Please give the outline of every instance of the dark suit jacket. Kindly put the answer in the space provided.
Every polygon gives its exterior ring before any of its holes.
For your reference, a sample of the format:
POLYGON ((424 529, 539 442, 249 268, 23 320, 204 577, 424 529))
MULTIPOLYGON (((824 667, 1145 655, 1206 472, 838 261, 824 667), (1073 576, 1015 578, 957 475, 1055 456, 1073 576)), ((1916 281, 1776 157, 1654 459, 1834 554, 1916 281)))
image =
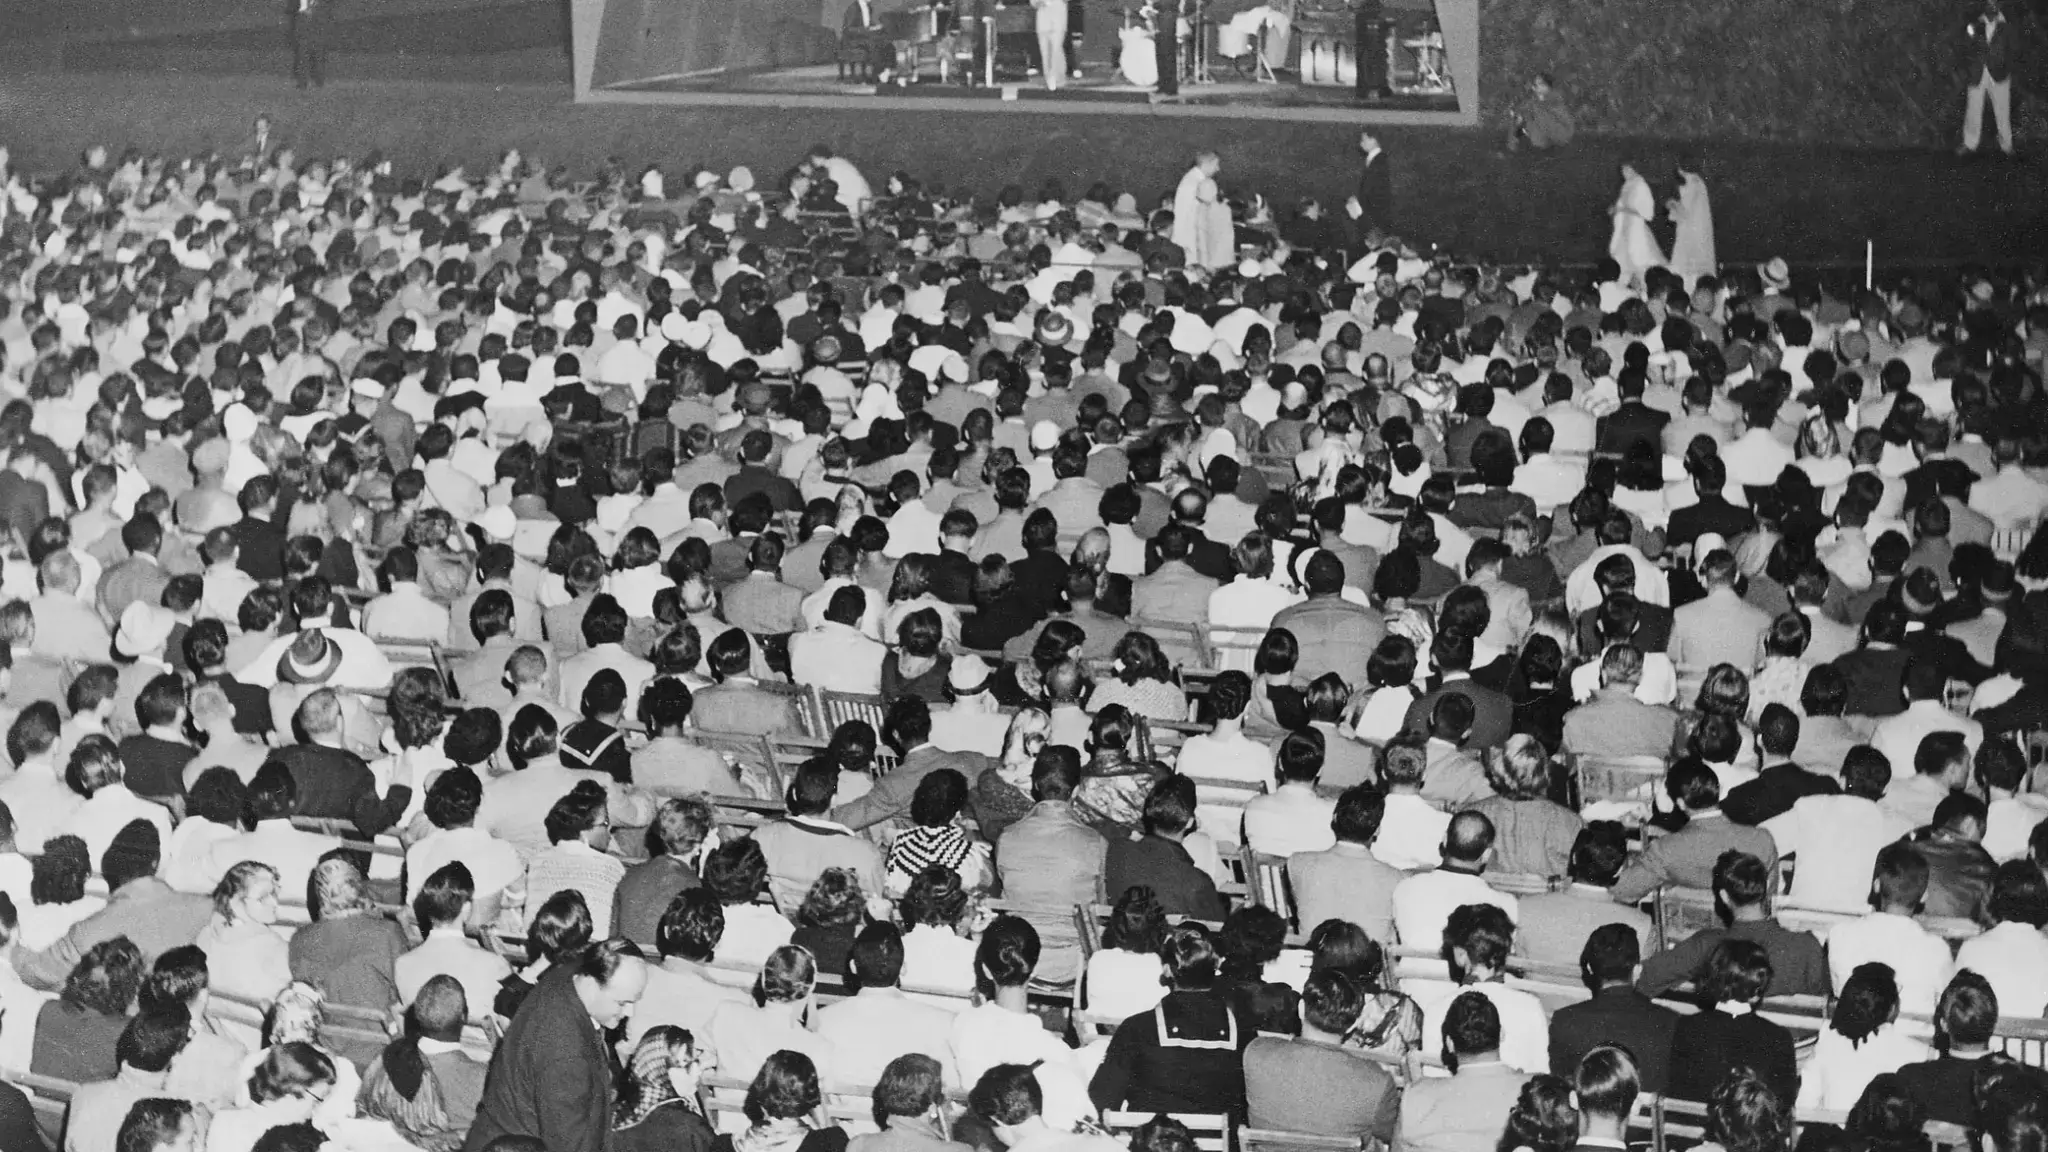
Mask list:
POLYGON ((1883 717, 1897 714, 1905 709, 1900 692, 1904 669, 1912 655, 1902 648, 1875 648, 1863 647, 1845 654, 1834 661, 1834 665, 1847 679, 1846 714, 1883 717))
POLYGON ((0 471, 0 520, 4 520, 4 527, 14 530, 25 540, 32 536, 36 527, 50 515, 48 491, 43 485, 26 479, 11 471, 0 471))
POLYGON ((1976 50, 1972 62, 1975 67, 1968 79, 1973 84, 1981 73, 1988 72, 1995 82, 2004 82, 2011 75, 2013 34, 2011 19, 1999 21, 1989 39, 1975 39, 1976 50))
POLYGON ((294 815, 353 820, 363 836, 371 837, 391 827, 409 804, 413 789, 395 785, 380 799, 373 773, 361 758, 345 750, 313 745, 295 745, 274 750, 270 757, 285 764, 298 787, 298 803, 294 815))
POLYGON ((1569 1078, 1574 1075, 1580 1059, 1594 1047, 1615 1042, 1624 1045, 1635 1055, 1644 1091, 1663 1092, 1668 1081, 1673 1035, 1680 1015, 1629 986, 1605 987, 1588 1000, 1558 1009, 1551 1019, 1549 1048, 1552 1073, 1569 1078))
POLYGON ((1638 401, 1623 402, 1617 410, 1597 421, 1597 450, 1626 458, 1633 445, 1640 441, 1648 442, 1654 451, 1661 452, 1661 433, 1670 418, 1668 413, 1648 407, 1638 401))
POLYGON ((918 787, 926 775, 941 768, 952 768, 964 776, 971 792, 982 774, 994 762, 979 753, 941 751, 930 744, 910 751, 895 770, 880 777, 871 791, 857 799, 831 809, 828 819, 858 831, 894 817, 907 817, 918 787))
POLYGON ((1383 150, 1362 164, 1357 186, 1357 197, 1363 213, 1355 223, 1360 237, 1375 226, 1384 232, 1394 228, 1393 197, 1393 177, 1390 156, 1383 150))
POLYGON ((1718 494, 1712 494, 1693 505, 1671 512, 1666 542, 1674 547, 1692 543, 1703 533, 1712 532, 1730 541, 1754 527, 1755 517, 1749 510, 1734 505, 1718 494))
POLYGON ((602 1152, 609 1147, 613 1073, 607 1046, 574 988, 572 970, 563 968, 550 971, 524 1000, 493 1055, 475 1120, 463 1145, 463 1152, 480 1152, 502 1135, 535 1137, 552 1152, 602 1152))
POLYGON ((1445 694, 1454 692, 1465 695, 1474 702, 1475 716, 1473 727, 1463 746, 1469 749, 1483 749, 1503 745, 1513 730, 1513 704, 1505 694, 1465 678, 1434 689, 1417 698, 1405 713, 1403 728, 1427 733, 1430 718, 1437 701, 1445 694))
POLYGON ((1668 1090, 1680 1100, 1707 1100, 1734 1067, 1748 1067, 1781 1099, 1794 1099, 1799 1082, 1792 1036, 1783 1026, 1754 1015, 1732 1017, 1714 1009, 1680 1019, 1675 1029, 1668 1090))
POLYGON ((283 579, 283 551, 286 540, 282 526, 246 516, 232 528, 239 550, 237 566, 244 572, 259 582, 276 581, 283 579))
POLYGON ((1790 810, 1799 799, 1812 795, 1840 794, 1841 786, 1833 778, 1808 771, 1796 764, 1784 762, 1763 769, 1757 777, 1734 788, 1723 801, 1722 808, 1730 819, 1740 824, 1757 825, 1790 810))
POLYGON ((1499 429, 1483 418, 1468 418, 1449 428, 1444 437, 1444 449, 1449 467, 1455 470, 1469 468, 1472 448, 1477 438, 1485 432, 1499 429))
MULTIPOLYGON (((1633 644, 1644 653, 1664 652, 1668 647, 1673 621, 1672 609, 1638 600, 1638 624, 1631 638, 1633 644)), ((1577 622, 1577 632, 1581 652, 1604 652, 1597 626, 1598 608, 1580 613, 1577 622)))
POLYGON ((929 589, 935 597, 950 604, 965 605, 973 603, 973 589, 977 566, 965 553, 942 549, 935 558, 929 589))
POLYGON ((1906 487, 1904 507, 1911 510, 1926 501, 1947 494, 1955 494, 1966 501, 1969 490, 1976 480, 1976 473, 1963 461, 1945 457, 1926 461, 1903 476, 1906 487))
POLYGON ((1133 886, 1149 886, 1168 915, 1180 915, 1209 920, 1220 920, 1228 911, 1210 876, 1195 865, 1183 846, 1160 837, 1147 835, 1133 841, 1127 836, 1118 836, 1109 841, 1104 874, 1104 892, 1112 904, 1133 886))
POLYGON ((1988 919, 1988 906, 1996 864, 1979 843, 1921 830, 1911 837, 1913 844, 1927 862, 1929 878, 1922 911, 1928 916, 1982 920, 1988 919))

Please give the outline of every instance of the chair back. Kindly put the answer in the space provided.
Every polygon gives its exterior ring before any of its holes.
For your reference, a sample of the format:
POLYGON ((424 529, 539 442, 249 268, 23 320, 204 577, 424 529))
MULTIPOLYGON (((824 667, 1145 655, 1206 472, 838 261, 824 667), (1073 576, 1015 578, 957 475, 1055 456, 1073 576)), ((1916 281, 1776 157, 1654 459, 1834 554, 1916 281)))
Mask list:
MULTIPOLYGON (((1230 1152, 1232 1128, 1228 1114, 1207 1114, 1173 1113, 1167 1115, 1185 1126, 1193 1138, 1194 1146, 1202 1152, 1230 1152)), ((1110 1111, 1103 1113, 1103 1125, 1117 1135, 1125 1138, 1159 1114, 1147 1112, 1110 1111)))
POLYGON ((1245 1127, 1238 1130, 1237 1137, 1240 1152, 1366 1152, 1376 1141, 1349 1137, 1327 1136, 1270 1129, 1245 1127))
POLYGON ((1129 621, 1135 630, 1144 631, 1156 641, 1169 661, 1175 664, 1191 668, 1215 668, 1206 625, 1135 617, 1129 621))
POLYGON ((1712 891, 1708 890, 1666 886, 1657 891, 1655 899, 1655 918, 1663 948, 1669 948, 1702 930, 1721 926, 1712 891))
POLYGON ((1252 903, 1276 912, 1291 926, 1295 924, 1296 914, 1286 869, 1287 857, 1257 852, 1247 843, 1240 851, 1248 898, 1252 903))
POLYGON ((882 696, 821 689, 815 692, 817 725, 814 734, 826 739, 842 724, 851 720, 863 720, 872 727, 879 738, 883 733, 888 710, 887 703, 882 696))
POLYGON ((1661 757, 1598 757, 1581 755, 1570 757, 1570 780, 1576 805, 1580 807, 1595 802, 1649 800, 1664 777, 1668 765, 1661 757))

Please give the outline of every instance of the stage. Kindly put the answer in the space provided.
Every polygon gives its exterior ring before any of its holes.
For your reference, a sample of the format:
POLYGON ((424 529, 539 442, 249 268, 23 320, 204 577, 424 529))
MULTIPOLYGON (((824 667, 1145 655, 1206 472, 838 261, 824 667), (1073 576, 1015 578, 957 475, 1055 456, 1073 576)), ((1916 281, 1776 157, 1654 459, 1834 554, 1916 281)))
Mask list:
POLYGON ((1115 64, 1115 25, 1101 8, 1088 9, 1093 26, 1077 57, 1081 73, 1053 91, 1013 61, 988 83, 986 54, 952 69, 944 82, 929 56, 916 83, 882 83, 842 60, 838 27, 846 0, 572 0, 574 73, 578 101, 628 104, 1144 115, 1470 127, 1479 123, 1478 0, 1388 0, 1389 22, 1426 18, 1440 48, 1441 73, 1436 84, 1394 82, 1370 94, 1356 86, 1352 20, 1342 8, 1302 16, 1278 66, 1255 76, 1252 56, 1218 56, 1214 28, 1208 29, 1204 79, 1183 79, 1177 95, 1163 96, 1126 78, 1115 64), (973 70, 978 83, 966 83, 961 72, 973 70))

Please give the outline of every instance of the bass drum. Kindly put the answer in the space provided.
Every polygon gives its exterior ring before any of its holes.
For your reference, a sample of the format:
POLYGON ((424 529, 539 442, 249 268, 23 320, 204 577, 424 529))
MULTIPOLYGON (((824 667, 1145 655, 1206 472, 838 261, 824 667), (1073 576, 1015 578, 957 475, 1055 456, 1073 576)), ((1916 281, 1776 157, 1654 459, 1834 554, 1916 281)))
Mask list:
POLYGON ((1159 80, 1154 33, 1142 27, 1130 26, 1120 30, 1119 70, 1127 82, 1135 86, 1148 88, 1156 86, 1159 80))

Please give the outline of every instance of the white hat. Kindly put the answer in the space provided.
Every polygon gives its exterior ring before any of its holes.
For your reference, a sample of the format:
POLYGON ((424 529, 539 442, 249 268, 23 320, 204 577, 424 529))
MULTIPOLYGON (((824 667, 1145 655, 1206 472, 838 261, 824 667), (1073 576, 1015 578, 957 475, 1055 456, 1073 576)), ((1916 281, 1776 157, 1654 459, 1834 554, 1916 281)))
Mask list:
POLYGON ((640 185, 643 196, 656 200, 665 199, 665 184, 663 175, 657 167, 651 167, 641 176, 640 185))
POLYGON ((950 352, 938 365, 939 374, 944 380, 955 383, 966 383, 969 375, 968 366, 964 358, 956 352, 950 352))
POLYGON ((993 671, 988 663, 976 654, 968 653, 953 657, 948 676, 948 685, 958 695, 977 694, 986 689, 993 671))
POLYGON ((516 516, 508 505, 498 505, 487 509, 473 521, 492 540, 500 542, 509 541, 517 528, 516 516))
POLYGON ((174 394, 147 397, 143 400, 141 406, 144 415, 152 420, 163 421, 183 408, 183 398, 174 394))
POLYGON ((177 623, 176 616, 167 608, 141 600, 130 603, 122 612, 113 644, 120 653, 133 658, 162 651, 177 623))
POLYGON ((223 430, 230 442, 245 442, 252 438, 258 423, 253 411, 239 402, 228 407, 223 414, 223 430))
POLYGON ((679 313, 671 311, 661 318, 659 330, 662 337, 671 342, 682 342, 687 326, 689 322, 679 313))
POLYGON ((1041 420, 1032 427, 1030 433, 1030 441, 1033 451, 1049 451, 1057 445, 1060 437, 1060 430, 1057 424, 1049 420, 1041 420))
POLYGON ((711 326, 703 320, 686 321, 681 330, 680 341, 688 348, 701 351, 710 345, 713 335, 711 326))
POLYGON ((1788 263, 1782 257, 1775 257, 1758 266, 1759 274, 1765 286, 1782 290, 1790 285, 1790 275, 1788 263))
POLYGON ((368 398, 377 399, 383 398, 386 394, 385 386, 375 379, 365 377, 356 379, 350 383, 351 393, 368 398))

